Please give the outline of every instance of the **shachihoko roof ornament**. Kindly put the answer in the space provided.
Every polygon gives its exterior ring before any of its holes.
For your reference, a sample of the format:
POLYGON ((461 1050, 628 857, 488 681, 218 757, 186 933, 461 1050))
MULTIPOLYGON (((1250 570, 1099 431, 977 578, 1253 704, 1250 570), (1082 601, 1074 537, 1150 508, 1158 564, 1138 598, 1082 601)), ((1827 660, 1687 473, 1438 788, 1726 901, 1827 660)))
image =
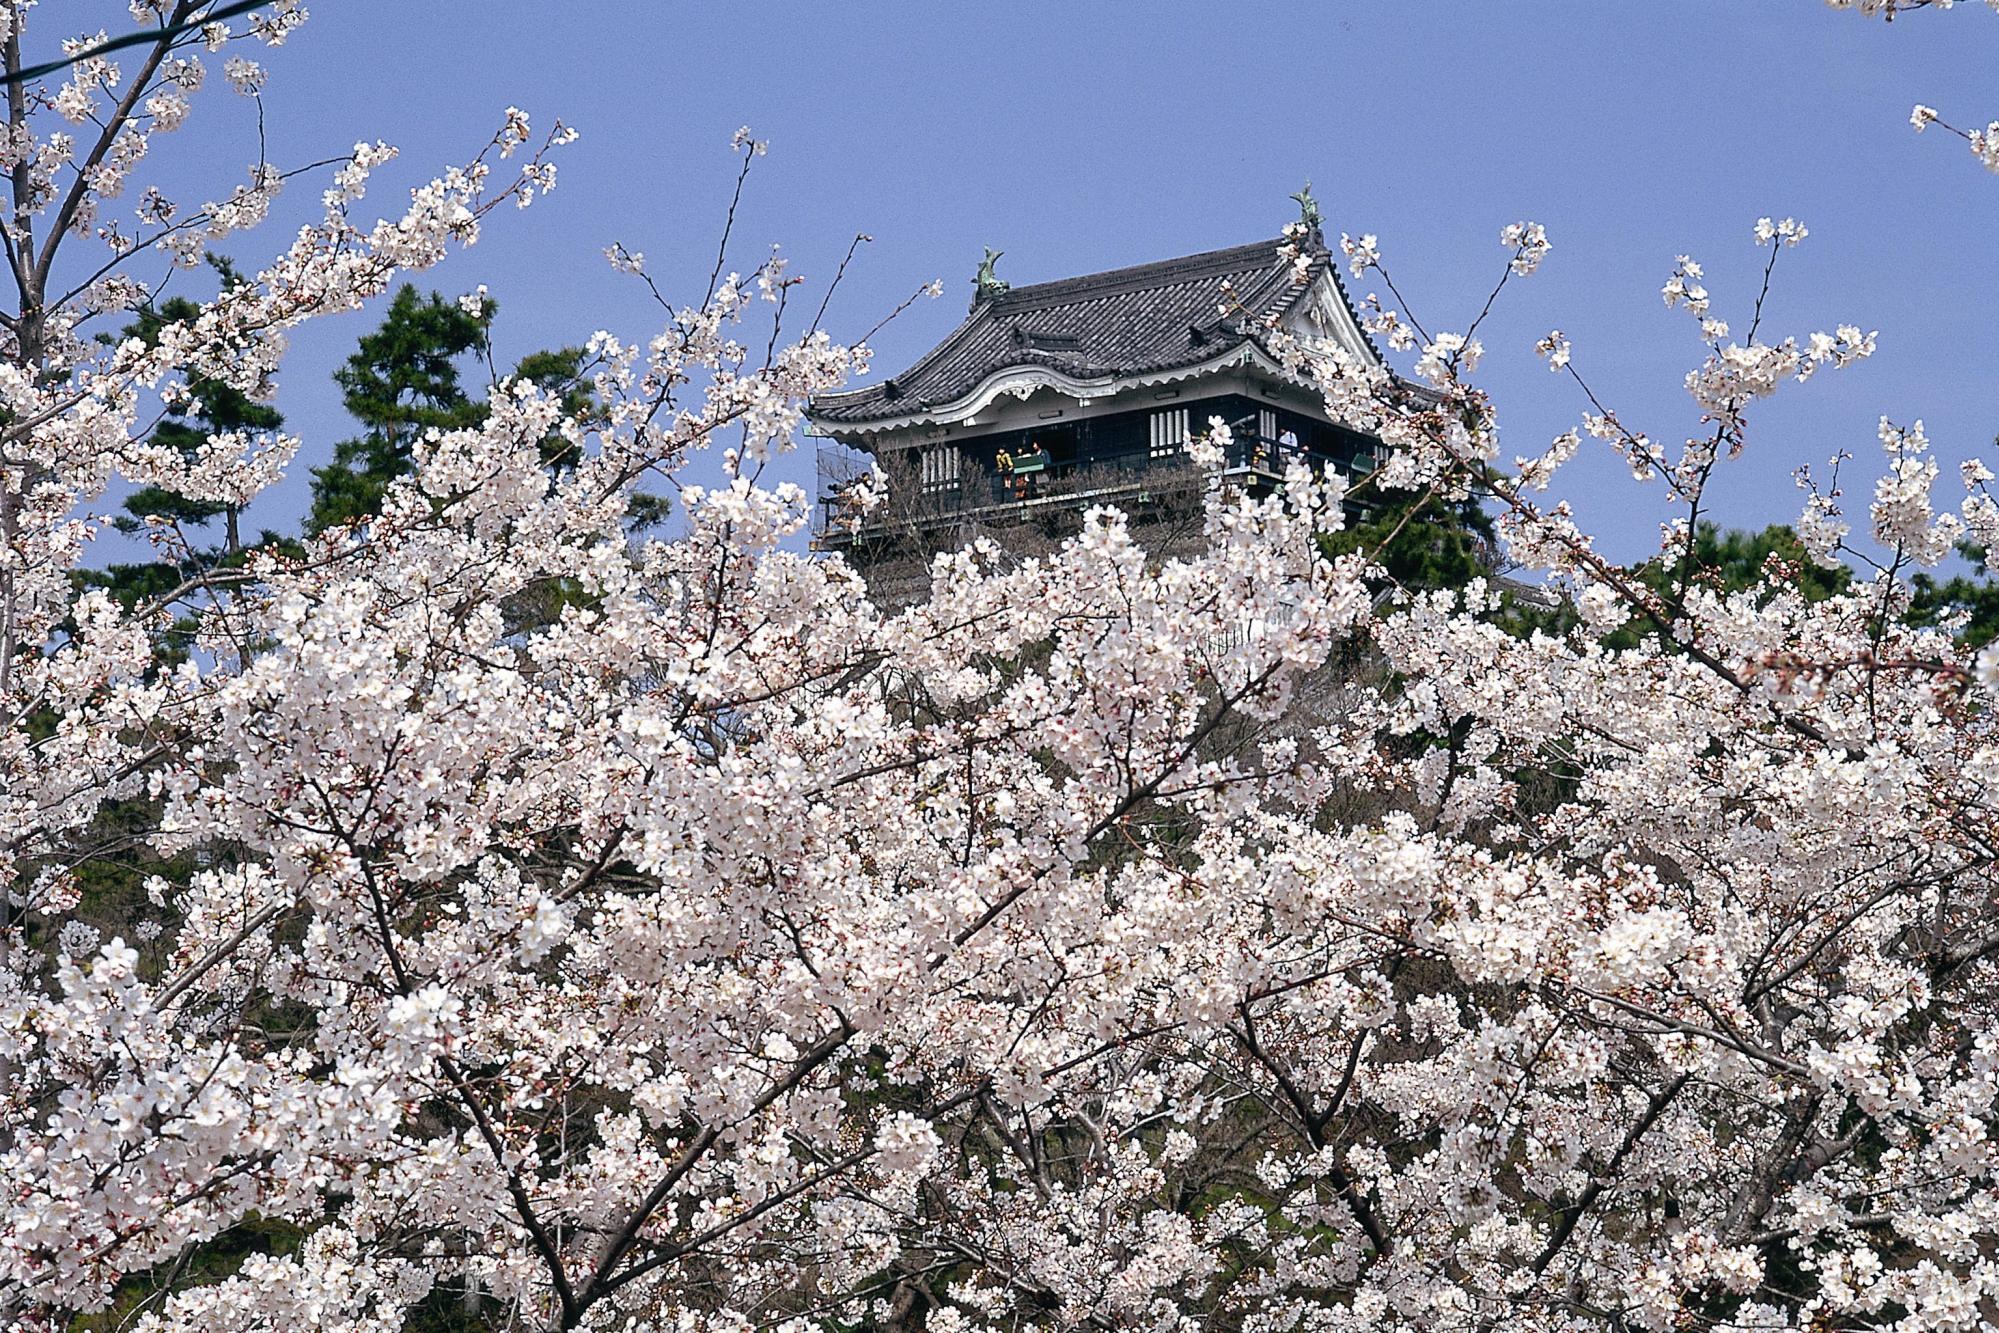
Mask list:
POLYGON ((980 303, 992 300, 1010 290, 1010 284, 997 276, 995 271, 996 261, 1005 253, 985 246, 983 260, 974 279, 975 287, 974 309, 980 303))

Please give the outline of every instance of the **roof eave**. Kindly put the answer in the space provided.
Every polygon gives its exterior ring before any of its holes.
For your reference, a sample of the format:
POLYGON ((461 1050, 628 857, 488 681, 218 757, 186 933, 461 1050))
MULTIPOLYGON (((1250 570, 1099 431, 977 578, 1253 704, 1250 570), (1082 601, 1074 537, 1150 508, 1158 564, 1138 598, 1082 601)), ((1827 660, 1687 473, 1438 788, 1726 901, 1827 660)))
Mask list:
POLYGON ((1233 368, 1238 363, 1250 363, 1258 371, 1310 389, 1311 383, 1283 366, 1253 335, 1239 334, 1223 350, 1201 360, 1082 380, 1046 366, 1027 364, 1003 367, 985 376, 974 389, 950 403, 920 406, 913 411, 861 421, 832 419, 808 409, 806 419, 823 435, 877 436, 920 427, 964 424, 1008 393, 1023 398, 1045 387, 1085 402, 1109 398, 1125 392, 1182 382, 1233 368))

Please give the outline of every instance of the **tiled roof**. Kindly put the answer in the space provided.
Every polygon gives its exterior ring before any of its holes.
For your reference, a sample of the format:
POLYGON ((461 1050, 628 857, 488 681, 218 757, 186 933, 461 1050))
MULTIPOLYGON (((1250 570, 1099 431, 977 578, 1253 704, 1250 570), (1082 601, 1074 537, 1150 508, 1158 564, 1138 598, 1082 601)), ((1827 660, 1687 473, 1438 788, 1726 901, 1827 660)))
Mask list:
POLYGON ((1038 365, 1083 381, 1149 373, 1208 361, 1257 336, 1269 321, 1286 313, 1331 261, 1314 233, 1312 268, 1302 282, 1279 252, 1282 238, 1008 290, 976 304, 966 321, 910 369, 862 389, 820 397, 812 403, 811 417, 828 425, 857 424, 914 414, 961 399, 998 370, 1038 365))

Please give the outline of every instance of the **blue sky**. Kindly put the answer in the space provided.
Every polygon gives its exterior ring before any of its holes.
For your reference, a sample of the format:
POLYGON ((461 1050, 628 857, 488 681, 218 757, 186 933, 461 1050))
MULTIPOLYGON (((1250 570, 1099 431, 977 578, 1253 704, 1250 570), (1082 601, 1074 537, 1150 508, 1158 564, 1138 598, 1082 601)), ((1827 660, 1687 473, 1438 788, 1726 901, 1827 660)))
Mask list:
MULTIPOLYGON (((1286 196, 1310 177, 1333 232, 1375 232, 1398 283, 1430 328, 1463 328, 1502 267, 1499 228, 1522 217, 1546 224, 1555 250, 1487 325, 1484 381, 1498 400, 1507 453, 1537 452, 1585 406, 1532 356, 1533 341, 1553 326, 1571 335, 1577 364, 1630 425, 1672 442, 1698 427, 1680 380, 1700 357, 1693 322, 1657 295, 1681 252, 1704 263, 1717 314, 1743 329, 1763 254, 1749 240, 1756 217, 1797 215, 1813 235, 1782 259, 1766 329, 1800 335, 1849 320, 1882 334, 1873 360, 1790 390, 1752 412, 1753 447, 1718 486, 1715 512, 1737 526, 1789 520, 1798 508, 1790 472, 1846 447, 1874 474, 1876 418, 1923 419, 1947 460, 1988 449, 1999 424, 1999 184, 1956 139, 1910 131, 1909 106, 1922 100, 1962 125, 1999 115, 1999 16, 1974 3, 1882 24, 1808 0, 1383 4, 1127 3, 681 5, 604 0, 474 5, 455 0, 315 0, 312 21, 268 63, 267 132, 274 162, 303 162, 378 137, 405 150, 369 202, 386 212, 435 166, 471 156, 510 103, 578 126, 555 196, 525 212, 495 214, 483 241, 424 279, 452 295, 485 283, 502 304, 496 339, 503 356, 583 339, 597 328, 644 338, 659 313, 600 253, 614 239, 642 251, 667 294, 700 295, 735 169, 725 141, 740 123, 770 141, 736 229, 742 268, 780 242, 816 298, 855 231, 872 234, 830 312, 834 336, 857 336, 923 281, 943 277, 947 296, 919 304, 876 340, 880 372, 901 369, 960 319, 982 245, 1005 250, 1000 273, 1019 284, 1273 236, 1294 211, 1286 196)), ((303 506, 303 472, 349 430, 329 375, 373 318, 356 314, 303 330, 288 362, 278 403, 307 442, 294 479, 252 517, 287 526, 303 506)), ((215 83, 189 129, 155 153, 168 179, 212 198, 255 156, 252 110, 215 83)), ((1567 491, 1612 556, 1639 558, 1656 542, 1660 498, 1604 457, 1577 465, 1567 491)), ((300 185, 274 226, 233 243, 240 264, 257 266, 315 204, 319 187, 300 185)), ((53 6, 36 13, 41 41, 54 42, 53 6)))

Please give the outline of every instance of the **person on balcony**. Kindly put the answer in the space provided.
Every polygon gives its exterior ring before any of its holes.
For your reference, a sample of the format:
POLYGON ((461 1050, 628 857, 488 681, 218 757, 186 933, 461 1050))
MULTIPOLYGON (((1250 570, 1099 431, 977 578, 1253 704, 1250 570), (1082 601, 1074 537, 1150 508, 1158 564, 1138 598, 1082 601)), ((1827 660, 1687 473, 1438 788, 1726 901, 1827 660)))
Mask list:
POLYGON ((1021 492, 1023 498, 1041 495, 1045 482, 1045 474, 1051 460, 1046 449, 1039 440, 1030 441, 1029 451, 1016 465, 1017 473, 1027 474, 1022 477, 1023 486, 1021 492))
POLYGON ((859 478, 851 478, 833 485, 827 497, 828 531, 837 531, 857 535, 862 527, 863 512, 858 503, 859 478))

